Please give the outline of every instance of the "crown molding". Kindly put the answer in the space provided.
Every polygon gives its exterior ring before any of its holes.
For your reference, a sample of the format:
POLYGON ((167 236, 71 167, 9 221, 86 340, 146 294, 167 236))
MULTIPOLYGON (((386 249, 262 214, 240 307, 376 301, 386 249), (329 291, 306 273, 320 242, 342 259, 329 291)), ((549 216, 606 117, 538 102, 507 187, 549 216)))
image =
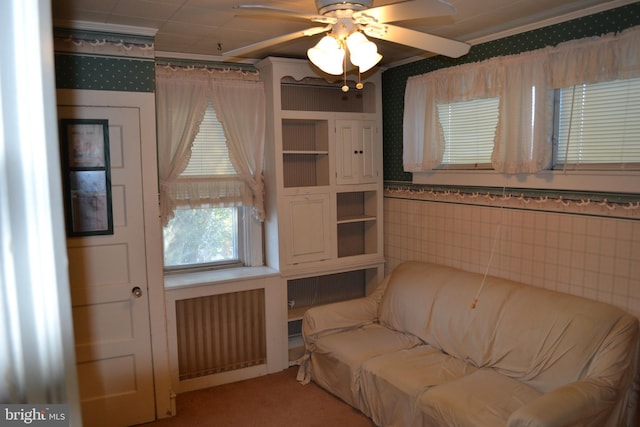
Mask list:
POLYGON ((198 54, 165 51, 156 51, 155 56, 158 58, 162 58, 168 60, 173 59, 209 62, 215 62, 231 64, 254 65, 261 60, 248 58, 246 59, 238 59, 234 58, 234 61, 229 61, 230 57, 223 56, 198 54))
POLYGON ((53 23, 54 27, 86 31, 91 31, 107 33, 125 34, 138 36, 155 37, 158 30, 157 28, 139 27, 124 25, 103 23, 87 21, 71 20, 54 20, 53 23))

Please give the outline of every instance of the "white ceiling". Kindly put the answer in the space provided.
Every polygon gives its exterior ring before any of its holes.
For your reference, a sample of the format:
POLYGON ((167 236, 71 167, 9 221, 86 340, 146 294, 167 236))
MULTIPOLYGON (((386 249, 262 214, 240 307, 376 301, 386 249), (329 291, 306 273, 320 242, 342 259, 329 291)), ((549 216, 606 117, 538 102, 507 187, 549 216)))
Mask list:
MULTIPOLYGON (((306 20, 287 18, 271 14, 257 16, 236 11, 232 6, 241 3, 260 4, 317 14, 315 0, 65 0, 52 0, 53 25, 77 28, 146 35, 155 34, 155 45, 158 56, 169 57, 235 61, 239 59, 223 58, 221 53, 271 38, 302 30, 315 25, 306 20)), ((451 16, 419 19, 393 23, 395 25, 475 44, 632 3, 636 0, 450 0, 458 12, 451 16)), ((271 56, 304 57, 306 52, 322 35, 294 40, 253 54, 251 58, 258 59, 271 56)), ((428 56, 425 52, 388 42, 374 40, 384 58, 381 65, 397 64, 428 56)), ((374 7, 398 2, 398 0, 374 0, 374 7)))

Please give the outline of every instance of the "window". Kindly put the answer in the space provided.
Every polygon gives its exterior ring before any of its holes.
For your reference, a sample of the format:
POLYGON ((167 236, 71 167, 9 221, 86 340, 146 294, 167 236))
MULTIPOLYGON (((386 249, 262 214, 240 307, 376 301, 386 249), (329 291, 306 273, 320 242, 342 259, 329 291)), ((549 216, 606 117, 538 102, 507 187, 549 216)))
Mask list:
POLYGON ((498 116, 498 98, 488 98, 468 101, 437 105, 439 118, 445 139, 445 149, 442 162, 444 168, 456 168, 463 169, 478 168, 491 169, 491 159, 498 116))
MULTIPOLYGON (((225 268, 244 265, 252 255, 251 248, 247 246, 245 235, 261 235, 260 226, 255 224, 249 213, 250 208, 232 206, 228 207, 205 207, 195 208, 179 208, 174 211, 174 216, 163 229, 164 263, 166 270, 225 268)), ((223 129, 216 116, 214 108, 209 104, 193 144, 188 165, 180 176, 203 178, 236 174, 230 160, 223 129)))
POLYGON ((586 169, 640 169, 640 96, 640 78, 592 84, 582 84, 556 90, 556 123, 555 168, 586 169))

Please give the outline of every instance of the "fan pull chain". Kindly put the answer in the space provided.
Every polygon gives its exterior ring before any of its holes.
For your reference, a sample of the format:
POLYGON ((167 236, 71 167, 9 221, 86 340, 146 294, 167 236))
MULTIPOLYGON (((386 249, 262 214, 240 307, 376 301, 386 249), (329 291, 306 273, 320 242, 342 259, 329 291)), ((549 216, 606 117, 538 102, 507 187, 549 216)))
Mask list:
POLYGON ((343 82, 342 91, 346 93, 347 92, 349 91, 349 87, 347 84, 347 69, 346 71, 347 62, 346 47, 343 42, 343 49, 345 50, 345 54, 343 60, 343 82))
POLYGON ((358 81, 356 85, 356 89, 360 90, 363 89, 363 83, 361 82, 361 78, 360 67, 358 67, 358 81))

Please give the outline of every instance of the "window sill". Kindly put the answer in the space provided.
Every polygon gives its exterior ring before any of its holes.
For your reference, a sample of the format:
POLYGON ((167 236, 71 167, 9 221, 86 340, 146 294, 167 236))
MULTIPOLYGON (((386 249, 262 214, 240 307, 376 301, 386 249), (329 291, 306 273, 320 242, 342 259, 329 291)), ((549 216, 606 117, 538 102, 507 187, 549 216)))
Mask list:
POLYGON ((640 171, 569 171, 565 172, 552 170, 544 171, 537 174, 527 174, 517 175, 501 174, 494 171, 478 170, 463 171, 457 170, 436 170, 429 172, 413 173, 413 184, 467 186, 498 187, 557 190, 596 192, 637 193, 640 171))
POLYGON ((258 267, 245 267, 205 271, 182 273, 178 273, 166 276, 164 282, 165 290, 172 290, 203 286, 208 286, 266 277, 279 276, 278 270, 263 266, 258 267))

